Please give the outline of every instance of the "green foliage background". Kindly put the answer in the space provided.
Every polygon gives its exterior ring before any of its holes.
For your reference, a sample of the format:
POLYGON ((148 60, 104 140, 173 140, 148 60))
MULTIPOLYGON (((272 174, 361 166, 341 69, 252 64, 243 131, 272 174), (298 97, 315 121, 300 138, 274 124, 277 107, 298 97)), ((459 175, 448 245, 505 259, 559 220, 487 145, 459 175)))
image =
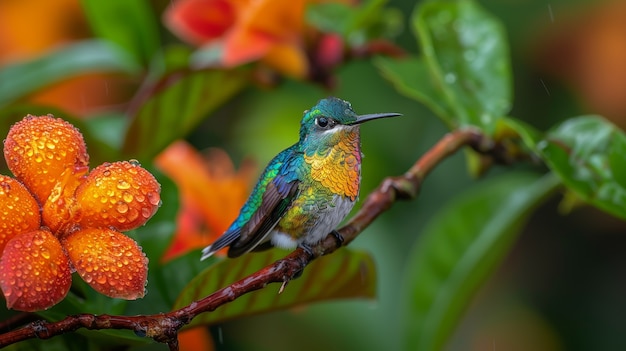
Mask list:
MULTIPOLYGON (((607 120, 584 110, 564 86, 541 77, 526 57, 527 43, 536 34, 531 24, 562 7, 575 6, 585 0, 473 1, 369 1, 357 13, 344 13, 344 9, 317 7, 308 16, 320 28, 349 36, 377 16, 381 7, 400 9, 405 27, 395 43, 413 54, 401 61, 385 57, 347 62, 336 71, 339 84, 330 92, 316 84, 288 79, 269 90, 252 85, 249 67, 194 71, 186 69, 189 50, 170 43, 159 21, 160 2, 82 1, 94 37, 35 59, 0 68, 0 130, 2 134, 26 113, 53 113, 74 122, 85 134, 93 162, 135 157, 150 169, 153 157, 175 139, 186 138, 200 149, 217 146, 227 150, 236 163, 249 156, 264 164, 295 140, 302 111, 329 94, 351 101, 357 113, 400 112, 405 116, 361 128, 364 157, 361 197, 365 197, 385 176, 401 174, 451 128, 476 127, 495 141, 508 141, 538 162, 519 162, 509 166, 494 166, 480 177, 479 157, 473 152, 460 153, 445 161, 428 177, 417 200, 396 205, 368 228, 349 248, 315 262, 278 300, 274 286, 194 320, 194 324, 209 324, 218 350, 441 350, 527 349, 556 350, 623 349, 626 345, 622 332, 625 313, 623 275, 626 264, 623 253, 626 212, 626 135, 607 120), (92 71, 114 72, 144 79, 148 88, 125 110, 108 111, 89 119, 79 119, 49 107, 24 104, 23 98, 55 81, 92 71), (352 278, 361 274, 366 278, 356 283, 352 278)), ((150 259, 149 294, 142 300, 129 302, 107 299, 77 280, 66 301, 38 315, 53 320, 75 313, 152 314, 180 307, 285 254, 276 250, 239 260, 200 262, 197 250, 163 266, 159 260, 172 236, 178 203, 175 184, 155 171, 163 187, 163 207, 147 225, 133 233, 150 259)), ((44 342, 36 340, 14 345, 10 349, 69 349, 129 347, 136 350, 165 349, 127 331, 79 332, 77 337, 59 337, 44 342)), ((1 318, 14 313, 0 310, 1 318)), ((388 12, 385 18, 399 19, 388 12)))

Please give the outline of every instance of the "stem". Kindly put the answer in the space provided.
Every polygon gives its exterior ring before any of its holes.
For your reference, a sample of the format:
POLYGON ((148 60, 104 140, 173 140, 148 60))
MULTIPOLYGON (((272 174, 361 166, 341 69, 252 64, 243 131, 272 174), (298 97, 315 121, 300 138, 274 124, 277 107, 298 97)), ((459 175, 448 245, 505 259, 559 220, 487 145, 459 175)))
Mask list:
POLYGON ((202 299, 178 310, 167 313, 153 315, 123 316, 83 314, 69 316, 58 322, 36 321, 15 330, 0 334, 0 348, 21 341, 32 338, 45 339, 82 328, 91 329, 129 329, 140 335, 150 337, 159 342, 166 343, 171 350, 178 350, 177 334, 179 329, 190 322, 201 313, 213 311, 219 307, 253 291, 261 289, 271 283, 280 283, 284 285, 291 280, 300 275, 309 263, 318 257, 332 253, 340 247, 350 243, 382 213, 391 207, 398 200, 414 199, 418 194, 424 179, 438 164, 464 146, 470 146, 479 152, 492 155, 496 160, 503 159, 501 149, 475 129, 462 129, 448 133, 429 150, 403 175, 395 177, 387 177, 366 199, 360 210, 338 232, 344 239, 342 243, 333 235, 329 235, 317 245, 311 248, 311 254, 299 248, 285 257, 234 283, 213 293, 202 299))

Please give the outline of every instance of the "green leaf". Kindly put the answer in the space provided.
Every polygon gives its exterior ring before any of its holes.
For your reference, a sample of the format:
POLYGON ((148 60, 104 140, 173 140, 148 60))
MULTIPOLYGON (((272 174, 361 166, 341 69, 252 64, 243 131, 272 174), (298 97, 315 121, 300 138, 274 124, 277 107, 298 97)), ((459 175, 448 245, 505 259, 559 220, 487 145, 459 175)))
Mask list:
POLYGON ((352 45, 356 46, 363 45, 372 39, 376 38, 392 36, 400 32, 402 22, 402 18, 400 12, 392 8, 384 8, 388 0, 369 0, 355 6, 339 3, 323 3, 308 5, 306 13, 306 21, 322 31, 327 32, 338 33, 352 45))
POLYGON ((450 128, 454 128, 456 124, 452 123, 452 119, 455 114, 454 110, 446 103, 441 89, 437 88, 427 65, 423 57, 413 57, 397 60, 385 57, 378 57, 373 60, 385 79, 390 81, 400 93, 421 102, 430 108, 433 112, 439 116, 446 116, 443 120, 448 123, 450 128))
POLYGON ((176 300, 185 287, 208 266, 209 262, 199 260, 202 255, 201 250, 195 250, 176 258, 168 262, 164 265, 158 268, 151 279, 155 281, 154 285, 165 298, 170 308, 175 305, 176 300))
POLYGON ((532 126, 520 120, 509 117, 503 117, 498 120, 496 134, 494 138, 496 140, 511 139, 520 139, 526 147, 533 152, 537 152, 537 143, 542 140, 543 136, 542 133, 532 126))
POLYGON ((97 40, 91 40, 65 46, 35 59, 6 66, 0 70, 0 108, 14 101, 49 85, 80 74, 90 72, 121 72, 131 74, 137 74, 141 68, 135 64, 131 57, 117 47, 109 43, 97 40))
POLYGON ((250 77, 250 71, 245 69, 237 70, 206 70, 183 73, 179 72, 166 76, 147 90, 139 93, 139 100, 133 103, 134 108, 129 113, 133 118, 125 137, 123 151, 134 158, 141 160, 149 160, 174 140, 185 137, 201 120, 245 87, 250 77), (148 96, 147 100, 143 101, 144 96, 148 96))
MULTIPOLYGON (((297 306, 317 301, 342 298, 373 298, 375 294, 375 284, 376 278, 374 262, 370 255, 366 253, 343 249, 315 261, 306 268, 301 277, 290 282, 282 293, 278 293, 279 285, 269 286, 261 290, 244 295, 212 312, 203 314, 194 319, 190 325, 212 324, 244 316, 297 306)), ((284 257, 285 251, 275 249, 263 252, 248 254, 236 259, 223 260, 213 265, 194 278, 182 292, 173 308, 179 308, 198 300, 284 257)))
POLYGON ((482 127, 490 134, 494 131, 495 120, 509 111, 511 107, 512 95, 511 70, 509 59, 509 52, 504 27, 495 17, 485 11, 472 0, 460 0, 452 2, 426 2, 419 7, 413 18, 413 24, 417 35, 420 40, 423 55, 436 86, 441 89, 446 102, 456 115, 447 117, 460 125, 472 125, 482 127))
POLYGON ((567 187, 585 201, 605 211, 626 220, 626 135, 618 128, 599 116, 582 116, 568 120, 549 132, 545 141, 541 142, 539 146, 542 156, 548 165, 562 180, 567 187))
POLYGON ((355 11, 353 7, 346 4, 338 3, 321 3, 308 6, 305 14, 307 23, 311 24, 317 28, 325 32, 332 32, 344 35, 348 32, 349 22, 355 11))
POLYGON ((144 0, 109 0, 105 1, 97 0, 82 0, 83 7, 91 28, 97 36, 115 43, 132 55, 139 64, 145 65, 153 60, 160 47, 159 32, 156 19, 158 18, 152 11, 149 3, 144 0))
POLYGON ((418 7, 412 18, 413 25, 420 42, 423 57, 397 61, 386 59, 378 59, 377 64, 385 77, 393 83, 400 92, 425 104, 430 108, 452 128, 471 125, 481 128, 490 135, 494 134, 496 120, 510 111, 512 100, 512 83, 508 49, 504 28, 501 23, 471 0, 460 0, 452 2, 427 2, 418 7))
POLYGON ((407 350, 441 350, 478 288, 496 268, 516 238, 517 233, 532 210, 538 206, 558 185, 557 177, 549 175, 539 179, 537 175, 522 173, 512 173, 483 182, 458 197, 435 217, 429 223, 416 244, 409 261, 406 279, 409 297, 407 341, 407 350))

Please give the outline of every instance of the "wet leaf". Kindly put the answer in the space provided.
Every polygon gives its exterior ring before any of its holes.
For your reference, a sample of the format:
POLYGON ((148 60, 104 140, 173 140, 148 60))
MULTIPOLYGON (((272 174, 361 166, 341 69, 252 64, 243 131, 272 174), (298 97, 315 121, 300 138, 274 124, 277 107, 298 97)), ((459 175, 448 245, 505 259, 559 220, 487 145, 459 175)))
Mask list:
POLYGON ((387 59, 379 59, 377 63, 384 76, 392 82, 400 92, 427 105, 452 128, 469 125, 480 127, 491 135, 495 130, 495 121, 510 110, 512 102, 512 83, 508 49, 504 27, 498 20, 471 0, 462 0, 450 2, 426 2, 419 6, 413 16, 412 23, 420 43, 422 57, 398 62, 387 59))
POLYGON ((539 179, 537 175, 521 173, 513 173, 484 182, 462 194, 434 217, 421 235, 410 257, 406 278, 408 298, 407 325, 407 350, 441 350, 443 346, 479 287, 496 268, 516 238, 517 233, 532 210, 536 208, 559 183, 556 177, 549 175, 539 179))
POLYGON ((541 142, 538 147, 546 163, 562 180, 567 187, 585 201, 605 211, 626 220, 626 135, 618 128, 606 120, 598 116, 580 116, 566 121, 548 133, 545 141, 541 142))
MULTIPOLYGON (((301 277, 290 282, 282 293, 277 293, 281 285, 277 284, 245 295, 211 313, 202 314, 192 321, 191 325, 204 324, 212 324, 241 317, 280 309, 284 309, 318 301, 343 298, 374 298, 376 275, 373 261, 370 254, 344 249, 315 261, 306 268, 301 277)), ((264 252, 248 254, 236 259, 223 260, 213 265, 194 278, 181 293, 176 302, 174 308, 179 308, 204 297, 264 267, 285 256, 285 251, 275 249, 264 252)))
POLYGON ((449 117, 458 124, 480 126, 492 133, 495 120, 510 110, 512 98, 511 72, 507 42, 504 27, 495 17, 488 13, 473 1, 463 0, 452 2, 427 2, 419 7, 413 19, 414 27, 421 43, 422 53, 436 84, 441 90, 446 102, 457 115, 449 117))

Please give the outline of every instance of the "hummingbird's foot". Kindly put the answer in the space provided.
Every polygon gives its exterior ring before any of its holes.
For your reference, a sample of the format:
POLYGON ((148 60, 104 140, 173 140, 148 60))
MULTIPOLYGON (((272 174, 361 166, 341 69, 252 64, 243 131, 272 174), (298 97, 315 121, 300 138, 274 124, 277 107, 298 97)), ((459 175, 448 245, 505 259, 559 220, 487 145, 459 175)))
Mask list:
MULTIPOLYGON (((312 249, 309 245, 304 243, 301 243, 297 246, 300 248, 310 257, 308 258, 312 258, 314 257, 314 253, 312 249)), ((293 278, 291 279, 296 279, 300 277, 305 269, 301 269, 293 274, 293 278)), ((287 282, 286 280, 283 284, 283 289, 285 285, 286 287, 287 282)))
POLYGON ((336 230, 332 230, 330 234, 331 234, 337 239, 339 246, 342 246, 345 240, 343 236, 336 230))

